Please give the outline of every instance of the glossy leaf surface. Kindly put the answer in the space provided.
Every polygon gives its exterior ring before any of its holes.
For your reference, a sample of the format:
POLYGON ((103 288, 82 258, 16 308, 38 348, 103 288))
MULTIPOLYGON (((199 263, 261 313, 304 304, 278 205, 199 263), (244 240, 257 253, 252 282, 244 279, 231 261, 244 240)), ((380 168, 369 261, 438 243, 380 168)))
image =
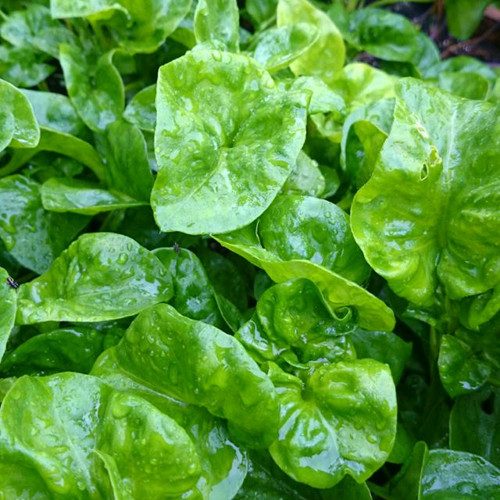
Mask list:
POLYGON ((19 291, 19 302, 18 321, 26 324, 44 321, 101 321, 130 316, 159 302, 169 300, 172 295, 172 281, 165 268, 154 255, 131 239, 121 235, 109 233, 88 233, 78 239, 54 261, 46 273, 29 283, 22 286, 19 291))
POLYGON ((295 163, 304 139, 305 129, 305 103, 292 96, 278 91, 270 77, 247 57, 215 51, 200 50, 188 54, 161 68, 157 93, 158 120, 155 141, 159 171, 152 193, 151 201, 157 222, 163 231, 177 230, 190 234, 204 234, 230 231, 246 225, 257 218, 268 206, 284 184, 295 163), (176 105, 180 99, 187 104, 181 108, 176 105))

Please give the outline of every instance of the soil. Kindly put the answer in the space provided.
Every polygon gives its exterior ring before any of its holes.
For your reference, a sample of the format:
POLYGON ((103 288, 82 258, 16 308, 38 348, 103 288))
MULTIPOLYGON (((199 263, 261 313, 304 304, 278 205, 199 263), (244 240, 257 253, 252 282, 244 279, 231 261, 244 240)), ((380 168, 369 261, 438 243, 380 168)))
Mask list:
POLYGON ((440 50, 443 59, 460 55, 467 55, 475 57, 494 66, 500 66, 500 9, 491 6, 486 9, 481 23, 469 40, 461 41, 451 36, 447 30, 444 4, 444 0, 437 0, 431 4, 426 3, 400 2, 391 6, 389 10, 405 16, 417 25, 434 40, 440 50))

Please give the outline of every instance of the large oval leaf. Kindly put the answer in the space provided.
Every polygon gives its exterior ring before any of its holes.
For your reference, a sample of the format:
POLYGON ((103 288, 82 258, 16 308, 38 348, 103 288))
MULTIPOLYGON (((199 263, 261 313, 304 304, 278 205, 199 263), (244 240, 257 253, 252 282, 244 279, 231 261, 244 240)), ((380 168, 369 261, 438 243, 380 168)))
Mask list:
MULTIPOLYGON (((231 440, 224 422, 213 416, 204 408, 176 400, 157 387, 157 379, 150 378, 150 371, 146 366, 140 372, 128 363, 123 353, 119 356, 116 348, 110 348, 99 359, 91 372, 119 391, 137 395, 155 405, 158 409, 172 418, 182 427, 192 439, 202 466, 201 475, 195 487, 204 498, 231 498, 237 492, 245 477, 247 470, 247 462, 246 453, 231 440)), ((133 344, 123 342, 118 350, 135 349, 133 344)))
POLYGON ((155 144, 159 172, 152 192, 151 201, 157 223, 163 231, 180 231, 190 234, 222 233, 243 227, 257 218, 269 205, 282 187, 294 166, 305 137, 305 96, 301 94, 290 94, 277 90, 270 76, 249 57, 216 51, 199 50, 188 54, 160 68, 157 95, 157 120, 155 144))
POLYGON ((226 418, 230 428, 238 438, 255 447, 264 447, 275 439, 277 427, 277 407, 276 396, 271 381, 259 368, 237 340, 212 326, 199 321, 194 321, 179 314, 170 306, 162 304, 143 312, 136 318, 115 351, 119 362, 128 372, 149 383, 157 392, 164 393, 182 401, 207 408, 213 415, 226 418))
POLYGON ((111 233, 87 233, 72 244, 54 261, 48 271, 34 281, 22 285, 19 290, 19 302, 18 321, 25 324, 47 321, 101 321, 131 316, 159 302, 169 300, 172 295, 172 281, 165 268, 153 254, 128 237, 111 233))
POLYGON ((21 462, 34 475, 36 470, 53 497, 82 499, 91 498, 138 498, 147 493, 152 499, 179 496, 189 491, 195 485, 200 473, 200 465, 193 443, 182 427, 145 400, 136 396, 114 392, 97 378, 82 374, 64 373, 45 378, 22 377, 12 388, 4 400, 0 412, 0 468, 21 462), (28 425, 32 432, 23 432, 28 425))

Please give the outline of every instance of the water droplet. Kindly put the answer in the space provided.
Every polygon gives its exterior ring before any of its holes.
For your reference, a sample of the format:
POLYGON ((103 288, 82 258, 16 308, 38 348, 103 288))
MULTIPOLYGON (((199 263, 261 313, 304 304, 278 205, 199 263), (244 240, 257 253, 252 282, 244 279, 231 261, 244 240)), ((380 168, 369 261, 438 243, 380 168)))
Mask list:
POLYGON ((128 254, 124 253, 121 253, 118 258, 117 260, 118 264, 123 265, 128 261, 128 254))

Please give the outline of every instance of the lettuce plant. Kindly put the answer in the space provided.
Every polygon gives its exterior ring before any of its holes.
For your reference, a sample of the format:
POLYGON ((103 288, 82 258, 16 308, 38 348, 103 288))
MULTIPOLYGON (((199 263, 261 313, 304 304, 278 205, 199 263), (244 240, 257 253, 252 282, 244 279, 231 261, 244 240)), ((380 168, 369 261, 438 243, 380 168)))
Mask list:
MULTIPOLYGON (((362 8, 352 1, 266 0, 133 0, 5 0, 0 13, 0 493, 1 499, 322 499, 495 499, 500 489, 500 329, 499 190, 500 143, 498 71, 466 55, 444 60, 432 40, 404 17, 375 5, 362 8)), ((487 2, 479 2, 472 18, 479 18, 487 2)))

